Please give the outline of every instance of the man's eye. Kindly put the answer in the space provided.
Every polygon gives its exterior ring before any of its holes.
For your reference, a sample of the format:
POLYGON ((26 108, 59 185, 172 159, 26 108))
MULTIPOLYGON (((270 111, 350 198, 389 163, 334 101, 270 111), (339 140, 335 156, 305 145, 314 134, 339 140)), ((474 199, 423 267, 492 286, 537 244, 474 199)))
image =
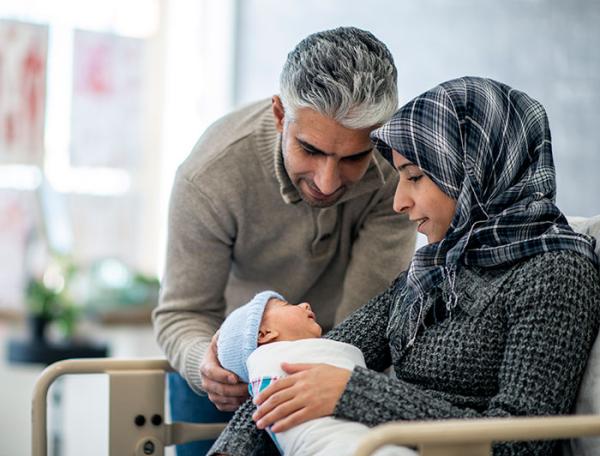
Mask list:
POLYGON ((364 154, 366 155, 360 154, 362 155, 357 155, 345 157, 343 159, 344 161, 355 162, 360 161, 366 157, 368 155, 364 154))
POLYGON ((424 175, 418 175, 416 176, 412 176, 408 177, 408 180, 414 182, 416 182, 420 180, 423 176, 424 175))
POLYGON ((302 147, 302 148, 306 154, 311 155, 309 156, 314 156, 321 155, 321 153, 304 147, 302 147))

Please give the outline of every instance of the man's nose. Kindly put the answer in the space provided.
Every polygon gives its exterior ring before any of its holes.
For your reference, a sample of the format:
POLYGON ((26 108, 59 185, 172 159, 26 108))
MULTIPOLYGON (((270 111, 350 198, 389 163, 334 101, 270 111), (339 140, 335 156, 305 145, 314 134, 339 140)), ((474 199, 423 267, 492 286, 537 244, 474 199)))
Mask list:
POLYGON ((338 161, 333 157, 326 157, 323 163, 320 164, 321 167, 316 174, 315 179, 315 183, 321 193, 328 196, 338 190, 341 185, 341 179, 339 174, 338 161))

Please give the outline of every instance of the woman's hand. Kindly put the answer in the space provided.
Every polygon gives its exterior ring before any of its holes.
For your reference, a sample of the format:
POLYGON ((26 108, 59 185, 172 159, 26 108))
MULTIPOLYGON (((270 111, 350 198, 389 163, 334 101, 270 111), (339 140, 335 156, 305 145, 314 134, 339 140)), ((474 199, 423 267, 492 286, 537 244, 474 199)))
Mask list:
POLYGON ((282 363, 281 367, 289 376, 279 379, 255 397, 254 402, 258 405, 258 409, 252 416, 260 430, 272 425, 272 432, 282 432, 306 421, 324 416, 331 415, 351 376, 351 371, 325 364, 296 364, 282 363))

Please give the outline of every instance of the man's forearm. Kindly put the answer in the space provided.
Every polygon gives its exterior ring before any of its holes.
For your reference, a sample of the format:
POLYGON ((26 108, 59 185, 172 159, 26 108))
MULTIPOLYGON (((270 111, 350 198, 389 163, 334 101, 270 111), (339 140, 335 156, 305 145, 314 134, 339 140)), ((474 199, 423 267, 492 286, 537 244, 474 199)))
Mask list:
POLYGON ((212 207, 213 201, 208 197, 189 179, 185 168, 180 168, 174 182, 169 211, 169 236, 166 255, 165 273, 161 285, 160 303, 153 313, 153 320, 157 341, 174 368, 182 374, 195 390, 200 389, 199 367, 211 339, 223 320, 226 308, 224 293, 231 267, 231 250, 230 239, 234 238, 235 233, 229 231, 231 223, 228 218, 218 218, 212 207))
POLYGON ((177 370, 186 380, 194 391, 198 393, 203 393, 201 386, 200 365, 212 338, 220 323, 218 319, 206 317, 193 312, 165 310, 166 306, 161 305, 154 311, 153 316, 155 330, 157 341, 173 368, 177 370))

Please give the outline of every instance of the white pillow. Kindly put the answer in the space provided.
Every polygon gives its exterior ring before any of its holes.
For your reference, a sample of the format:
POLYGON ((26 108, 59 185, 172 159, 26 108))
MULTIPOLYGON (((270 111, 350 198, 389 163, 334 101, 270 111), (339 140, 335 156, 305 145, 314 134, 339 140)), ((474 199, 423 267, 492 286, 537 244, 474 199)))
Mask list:
MULTIPOLYGON (((588 360, 586 368, 577 398, 575 412, 578 415, 600 415, 600 335, 597 336, 588 360)), ((600 455, 600 437, 594 437, 592 438, 585 438, 571 439, 563 449, 565 455, 588 456, 596 456, 600 455)), ((567 217, 572 228, 576 231, 596 237, 596 252, 600 257, 600 215, 591 218, 573 217, 567 217)))
POLYGON ((568 222, 574 231, 592 236, 596 238, 596 246, 595 250, 596 254, 600 256, 600 214, 592 217, 587 218, 583 217, 567 217, 568 222))

